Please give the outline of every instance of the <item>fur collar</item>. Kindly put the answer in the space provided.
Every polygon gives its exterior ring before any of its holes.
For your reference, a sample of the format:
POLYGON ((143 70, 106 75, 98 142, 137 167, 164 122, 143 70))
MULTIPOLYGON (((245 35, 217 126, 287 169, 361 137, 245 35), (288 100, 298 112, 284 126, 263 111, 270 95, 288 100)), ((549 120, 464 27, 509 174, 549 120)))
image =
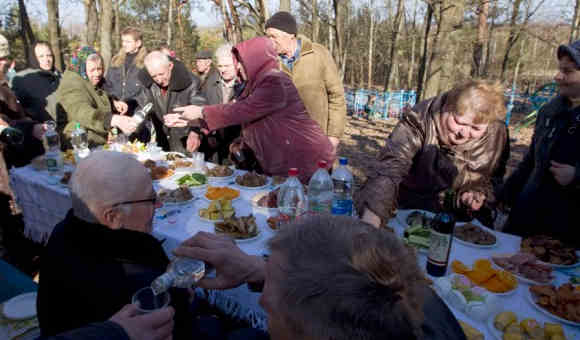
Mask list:
MULTIPOLYGON (((114 67, 121 67, 125 62, 126 54, 122 48, 112 59, 111 62, 111 66, 114 67)), ((144 66, 144 59, 147 54, 147 52, 146 48, 142 46, 139 50, 135 58, 135 64, 138 68, 142 69, 144 66)))

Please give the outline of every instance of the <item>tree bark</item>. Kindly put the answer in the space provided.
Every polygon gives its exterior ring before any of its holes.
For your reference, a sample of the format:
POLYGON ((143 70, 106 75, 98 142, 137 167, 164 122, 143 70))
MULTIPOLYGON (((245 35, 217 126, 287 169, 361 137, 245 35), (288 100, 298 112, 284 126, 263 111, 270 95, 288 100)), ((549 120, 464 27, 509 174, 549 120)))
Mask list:
POLYGON ((576 40, 578 39, 580 30, 580 0, 576 0, 575 2, 575 6, 572 21, 571 30, 570 34, 569 41, 570 44, 576 40))
POLYGON ((371 5, 369 9, 370 22, 369 33, 369 42, 368 65, 368 88, 370 89, 372 88, 373 72, 373 53, 374 27, 375 21, 372 9, 372 2, 371 0, 371 5))
POLYGON ((22 38, 25 51, 26 61, 28 67, 30 66, 29 61, 30 63, 30 47, 35 44, 36 40, 34 33, 31 27, 24 0, 18 0, 19 8, 20 30, 20 34, 22 38))
POLYGON ((94 46, 97 36, 99 28, 99 24, 96 1, 94 0, 84 0, 83 2, 85 10, 85 30, 84 34, 83 45, 88 46, 94 46))
POLYGON ((172 38, 173 18, 173 0, 168 0, 168 13, 167 32, 167 46, 170 47, 172 42, 172 38))
POLYGON ((227 0, 231 16, 232 16, 233 28, 233 43, 234 45, 242 41, 243 41, 243 34, 242 27, 239 15, 234 5, 233 0, 227 0))
POLYGON ((63 71, 63 60, 61 50, 60 39, 59 10, 58 4, 58 0, 47 0, 47 13, 48 21, 49 39, 54 56, 54 65, 58 70, 63 71))
POLYGON ((104 62, 104 67, 105 71, 107 70, 112 56, 112 41, 113 11, 112 0, 101 0, 101 35, 100 52, 104 62))
POLYGON ((419 66, 418 75, 418 84, 416 94, 417 92, 417 102, 421 99, 423 94, 425 83, 425 79, 427 71, 428 51, 428 46, 429 36, 431 28, 432 23, 432 19, 435 8, 433 2, 427 2, 427 11, 425 21, 425 31, 423 39, 423 50, 419 66))
POLYGON ((345 0, 333 0, 334 13, 335 17, 335 38, 336 46, 335 61, 337 65, 338 70, 342 70, 343 60, 342 56, 344 53, 344 23, 346 19, 345 6, 345 0))
POLYGON ((491 20, 491 24, 488 30, 488 37, 487 41, 486 54, 482 74, 488 77, 489 73, 489 68, 491 64, 494 60, 495 53, 492 53, 492 50, 495 50, 495 43, 493 38, 493 34, 495 30, 495 20, 497 9, 498 0, 492 0, 493 4, 492 11, 493 15, 491 20))
POLYGON ((120 9, 119 11, 121 0, 113 0, 115 1, 114 6, 114 35, 113 39, 114 49, 115 51, 119 51, 121 47, 120 26, 120 9))
POLYGON ((483 74, 483 63, 484 49, 487 44, 488 32, 487 20, 489 11, 489 0, 479 0, 478 9, 477 8, 478 16, 478 24, 477 37, 476 41, 474 45, 473 54, 473 62, 471 72, 471 77, 481 77, 483 74))
POLYGON ((320 26, 320 22, 318 12, 318 7, 317 0, 311 0, 312 12, 312 34, 311 39, 314 43, 318 41, 320 26))
POLYGON ((514 0, 513 4, 511 17, 510 22, 510 29, 507 41, 503 59, 501 73, 500 77, 502 82, 505 80, 505 76, 508 65, 511 50, 514 46, 518 40, 520 36, 520 32, 517 26, 517 22, 519 15, 520 7, 522 0, 514 0))
POLYGON ((398 0, 397 11, 393 25, 391 40, 391 45, 388 64, 385 77, 385 81, 384 85, 385 91, 390 91, 391 87, 391 78, 393 69, 397 62, 397 51, 399 36, 400 36, 399 32, 403 29, 404 5, 403 0, 398 0))
POLYGON ((291 12, 291 1, 289 0, 280 0, 279 3, 279 11, 282 11, 291 12))

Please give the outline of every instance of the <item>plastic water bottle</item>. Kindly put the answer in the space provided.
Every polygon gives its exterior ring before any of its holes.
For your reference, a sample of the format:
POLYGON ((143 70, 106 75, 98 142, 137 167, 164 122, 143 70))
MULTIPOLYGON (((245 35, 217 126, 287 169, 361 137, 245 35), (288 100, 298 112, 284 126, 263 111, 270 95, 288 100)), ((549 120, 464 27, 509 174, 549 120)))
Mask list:
POLYGON ((151 287, 155 295, 158 295, 166 291, 171 287, 184 288, 189 288, 198 281, 205 275, 205 264, 203 261, 182 257, 176 257, 170 264, 166 272, 157 278, 152 282, 151 287))
MULTIPOLYGON (((62 166, 63 168, 60 146, 60 138, 56 130, 56 123, 53 121, 46 122, 47 130, 44 135, 43 140, 45 151, 45 160, 47 169, 50 175, 54 177, 58 177, 62 175, 62 166)), ((50 180, 56 183, 59 179, 50 180)))
POLYGON ((319 169, 314 173, 309 182, 308 189, 308 210, 309 214, 317 215, 318 214, 330 214, 331 210, 333 195, 333 184, 332 179, 327 170, 327 161, 319 161, 318 164, 319 169))
POLYGON ((293 221, 301 218, 305 214, 307 207, 307 202, 302 184, 297 177, 298 175, 298 169, 294 168, 291 168, 288 173, 289 177, 280 189, 278 196, 278 205, 280 213, 279 220, 282 225, 293 222, 293 221))
POLYGON ((133 118, 137 124, 139 126, 146 118, 149 113, 152 109, 153 107, 153 103, 148 103, 142 108, 138 110, 133 114, 133 118))
POLYGON ((89 156, 90 152, 88 145, 88 138, 87 133, 80 125, 80 123, 76 123, 75 128, 71 134, 71 143, 73 147, 76 158, 77 156, 77 161, 85 158, 89 156))
POLYGON ((352 216, 353 205, 352 194, 353 177, 351 172, 346 167, 348 163, 347 158, 341 157, 339 161, 340 166, 333 172, 332 177, 334 189, 333 192, 332 207, 331 211, 333 215, 341 215, 352 216))
POLYGON ((123 146, 127 143, 128 139, 117 127, 113 127, 111 131, 112 136, 111 141, 111 150, 114 151, 123 152, 123 146))

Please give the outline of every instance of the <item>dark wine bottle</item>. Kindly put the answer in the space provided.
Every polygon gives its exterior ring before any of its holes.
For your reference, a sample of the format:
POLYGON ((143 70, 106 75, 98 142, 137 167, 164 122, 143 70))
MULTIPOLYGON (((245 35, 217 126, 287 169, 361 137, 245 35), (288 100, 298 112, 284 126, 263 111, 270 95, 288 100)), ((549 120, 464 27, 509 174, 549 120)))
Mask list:
POLYGON ((22 144, 24 140, 24 136, 22 132, 18 129, 10 127, 6 127, 2 129, 1 128, 0 137, 0 142, 1 142, 7 145, 17 145, 22 144))
POLYGON ((449 189, 445 194, 444 204, 441 212, 436 215, 433 221, 431 230, 429 254, 428 254, 426 270, 429 275, 436 277, 444 276, 447 270, 450 251, 452 246, 453 234, 456 221, 456 218, 453 212, 454 211, 455 193, 449 189))

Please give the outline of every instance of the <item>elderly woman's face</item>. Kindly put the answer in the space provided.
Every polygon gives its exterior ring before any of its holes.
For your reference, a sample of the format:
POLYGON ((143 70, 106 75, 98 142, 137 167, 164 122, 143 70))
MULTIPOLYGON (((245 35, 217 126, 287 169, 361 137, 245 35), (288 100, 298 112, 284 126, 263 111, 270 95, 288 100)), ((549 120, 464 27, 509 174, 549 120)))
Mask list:
POLYGON ((443 122, 445 126, 447 135, 447 141, 452 145, 459 145, 467 143, 467 142, 481 138, 485 133, 489 124, 486 123, 482 124, 474 124, 475 114, 471 113, 466 113, 461 116, 455 113, 447 112, 443 114, 443 122))
POLYGON ((97 86, 102 79, 103 77, 103 66, 101 61, 99 60, 87 60, 86 63, 86 73, 89 80, 93 86, 97 86))
POLYGON ((559 61, 559 71, 554 79, 558 83, 560 90, 560 95, 571 98, 576 98, 580 97, 580 71, 575 63, 572 59, 567 56, 562 56, 559 61))

